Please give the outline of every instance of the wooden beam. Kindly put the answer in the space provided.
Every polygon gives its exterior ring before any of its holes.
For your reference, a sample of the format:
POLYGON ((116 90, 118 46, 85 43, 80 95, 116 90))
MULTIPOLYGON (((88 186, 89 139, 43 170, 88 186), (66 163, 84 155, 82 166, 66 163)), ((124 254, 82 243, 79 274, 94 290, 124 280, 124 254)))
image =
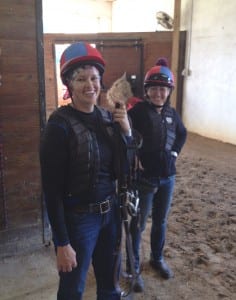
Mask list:
POLYGON ((174 13, 174 25, 173 32, 172 49, 171 68, 172 71, 174 75, 175 81, 175 88, 172 94, 171 98, 171 102, 174 108, 178 107, 177 106, 177 100, 178 80, 178 75, 179 55, 179 46, 180 26, 181 6, 181 0, 175 0, 174 13))

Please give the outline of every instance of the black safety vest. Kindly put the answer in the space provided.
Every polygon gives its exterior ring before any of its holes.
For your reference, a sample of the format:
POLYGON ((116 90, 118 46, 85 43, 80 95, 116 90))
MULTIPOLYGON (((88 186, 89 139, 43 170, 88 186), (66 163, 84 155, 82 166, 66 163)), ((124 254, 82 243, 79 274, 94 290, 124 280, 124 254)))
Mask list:
POLYGON ((175 141, 176 135, 176 122, 174 114, 174 110, 171 107, 168 106, 164 107, 162 112, 159 114, 153 109, 149 109, 148 112, 149 117, 152 124, 153 132, 152 141, 155 145, 156 140, 158 144, 158 141, 155 136, 157 132, 158 134, 159 132, 160 140, 160 144, 159 145, 161 150, 171 151, 175 141), (159 122, 156 120, 159 119, 159 122))
MULTIPOLYGON (((70 196, 75 196, 88 191, 95 184, 98 177, 98 173, 100 166, 100 158, 99 149, 97 141, 96 134, 90 130, 84 125, 82 121, 73 114, 73 111, 70 112, 66 107, 60 107, 56 112, 56 114, 63 118, 66 123, 73 131, 72 137, 69 140, 69 164, 68 168, 67 189, 67 194, 70 196)), ((111 116, 109 112, 101 108, 96 107, 100 122, 104 123, 104 131, 111 139, 114 134, 113 127, 111 121, 111 116)))
MULTIPOLYGON (((144 138, 145 148, 149 148, 159 152, 166 151, 171 151, 175 141, 176 137, 176 126, 177 126, 175 114, 174 109, 167 105, 163 107, 161 114, 157 112, 154 106, 149 103, 145 101, 145 102, 137 104, 136 108, 141 116, 142 122, 146 122, 145 127, 145 134, 144 138)), ((143 132, 140 133, 143 134, 143 132)))

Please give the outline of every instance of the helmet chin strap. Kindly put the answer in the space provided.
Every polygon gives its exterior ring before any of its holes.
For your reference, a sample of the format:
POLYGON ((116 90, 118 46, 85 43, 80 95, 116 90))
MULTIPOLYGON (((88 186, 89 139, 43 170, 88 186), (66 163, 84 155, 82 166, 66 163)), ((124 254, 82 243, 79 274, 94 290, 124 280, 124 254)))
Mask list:
POLYGON ((165 104, 161 105, 156 105, 152 103, 152 105, 156 108, 163 108, 165 104))
POLYGON ((149 104, 153 107, 156 108, 163 108, 165 106, 165 102, 163 105, 157 105, 150 101, 150 99, 148 99, 149 104))

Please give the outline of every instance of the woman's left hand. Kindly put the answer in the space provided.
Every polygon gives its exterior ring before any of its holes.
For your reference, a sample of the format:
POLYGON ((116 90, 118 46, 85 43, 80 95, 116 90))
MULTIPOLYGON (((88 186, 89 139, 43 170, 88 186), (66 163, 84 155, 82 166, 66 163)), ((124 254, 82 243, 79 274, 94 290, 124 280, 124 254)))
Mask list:
POLYGON ((131 131, 130 123, 129 122, 126 107, 127 106, 123 103, 116 102, 118 103, 115 108, 113 112, 113 118, 114 122, 118 122, 120 125, 122 132, 126 135, 130 135, 131 131))

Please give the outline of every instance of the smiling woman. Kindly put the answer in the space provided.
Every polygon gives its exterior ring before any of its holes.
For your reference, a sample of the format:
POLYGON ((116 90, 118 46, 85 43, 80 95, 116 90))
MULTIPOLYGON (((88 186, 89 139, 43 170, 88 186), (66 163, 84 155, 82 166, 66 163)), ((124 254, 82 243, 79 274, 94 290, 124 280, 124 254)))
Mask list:
MULTIPOLYGON (((54 46, 55 56, 55 62, 56 78, 56 82, 57 90, 56 88, 57 94, 57 105, 58 107, 66 105, 70 103, 71 103, 70 93, 69 92, 67 88, 63 83, 61 80, 60 69, 60 58, 62 54, 67 47, 71 45, 67 43, 61 44, 56 43, 54 46)), ((93 43, 89 44, 94 48, 96 48, 96 45, 93 43)))
POLYGON ((74 70, 71 75, 71 79, 68 85, 70 97, 74 100, 71 104, 73 107, 81 111, 87 112, 91 112, 93 110, 93 106, 90 106, 96 104, 98 96, 99 96, 101 88, 99 71, 94 66, 86 65, 84 67, 80 67, 74 70))
POLYGON ((63 83, 67 88, 72 101, 69 105, 58 108, 50 115, 42 136, 40 147, 40 158, 43 192, 49 219, 51 225, 56 253, 57 268, 60 275, 57 300, 72 299, 81 299, 84 292, 86 279, 91 260, 92 261, 97 284, 97 291, 98 299, 120 299, 120 294, 114 278, 118 277, 119 263, 119 254, 117 250, 121 229, 116 183, 120 170, 128 170, 127 145, 133 138, 127 135, 131 130, 124 103, 112 113, 96 105, 101 90, 101 82, 105 67, 105 62, 100 52, 85 41, 72 44, 63 51, 60 60, 60 76, 63 83), (119 143, 121 147, 114 147, 119 143), (117 161, 121 162, 117 168, 117 161), (119 123, 118 133, 116 127, 119 123), (122 154, 124 159, 119 159, 122 154))

